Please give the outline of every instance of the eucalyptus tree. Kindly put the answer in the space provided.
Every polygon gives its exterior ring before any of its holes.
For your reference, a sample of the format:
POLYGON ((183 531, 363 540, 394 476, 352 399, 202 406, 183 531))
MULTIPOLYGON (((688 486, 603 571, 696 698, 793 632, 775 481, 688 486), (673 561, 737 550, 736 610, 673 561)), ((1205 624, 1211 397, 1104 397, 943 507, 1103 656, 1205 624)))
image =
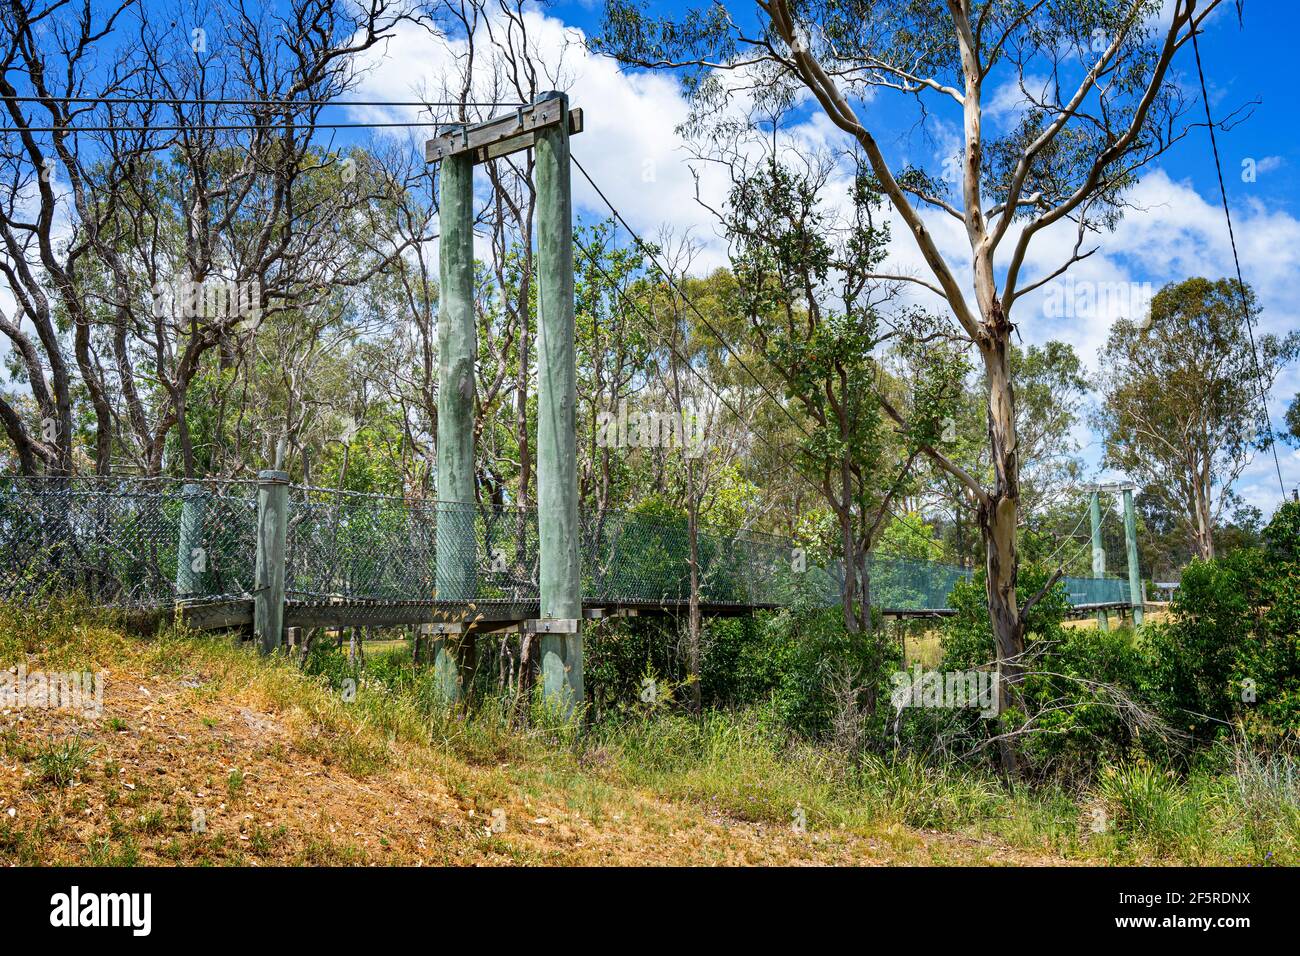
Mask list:
MULTIPOLYGON (((223 286, 240 290, 241 309, 178 309, 174 300, 154 301, 155 318, 142 338, 154 357, 154 376, 166 393, 153 424, 149 471, 161 469, 160 437, 175 427, 184 474, 195 473, 187 411, 189 387, 209 349, 217 349, 222 367, 230 367, 253 344, 259 323, 279 313, 311 308, 340 287, 359 287, 402 250, 388 248, 376 259, 365 237, 376 236, 381 244, 390 234, 374 230, 375 207, 388 197, 387 177, 357 175, 353 159, 334 154, 319 143, 323 110, 357 84, 358 57, 385 40, 412 14, 405 0, 379 0, 360 7, 331 0, 310 0, 292 6, 286 15, 233 2, 182 17, 161 28, 145 17, 140 28, 150 76, 167 107, 164 117, 174 128, 172 186, 157 196, 142 182, 139 257, 155 288, 168 282, 205 291, 223 286), (171 242, 162 241, 157 224, 169 218, 181 224, 171 242)), ((281 456, 290 436, 283 433, 266 460, 271 465, 281 456)), ((101 251, 112 262, 112 249, 101 251)))
MULTIPOLYGON (((718 3, 673 19, 654 19, 628 0, 610 0, 598 48, 633 66, 684 69, 698 110, 734 126, 737 112, 764 115, 810 93, 817 109, 858 148, 924 264, 916 272, 881 270, 936 297, 983 366, 991 482, 969 473, 933 443, 923 443, 922 454, 962 485, 984 540, 988 607, 1001 661, 1001 704, 1011 706, 1019 679, 1026 615, 1046 590, 1022 601, 1017 592, 1021 461, 1010 350, 1016 302, 1053 281, 1092 252, 1088 237, 1114 224, 1139 173, 1187 132, 1186 104, 1171 64, 1222 0, 872 0, 759 0, 756 8, 718 3), (951 120, 960 131, 957 154, 923 167, 888 154, 892 140, 880 99, 887 94, 915 108, 917 118, 951 120), (1060 230, 1074 235, 1061 261, 1031 275, 1027 255, 1036 237, 1060 230), (1007 91, 1026 107, 1000 136, 985 113, 994 96, 1007 91), (966 242, 961 254, 940 248, 936 218, 957 222, 966 242)), ((1015 752, 1003 747, 1004 765, 1015 766, 1015 752)), ((901 429, 912 423, 889 414, 901 429)))
MULTIPOLYGON (((656 400, 640 411, 650 456, 658 460, 659 487, 678 491, 687 522, 688 613, 684 636, 691 708, 698 713, 702 706, 701 668, 706 652, 701 603, 702 591, 727 563, 725 555, 701 552, 700 529, 735 485, 738 471, 752 431, 756 388, 728 381, 726 352, 713 335, 713 323, 705 313, 725 310, 728 300, 708 294, 722 277, 691 278, 701 248, 688 237, 677 238, 665 230, 657 244, 645 298, 652 334, 654 370, 648 384, 656 400)), ((761 515, 761 507, 730 514, 732 535, 749 530, 761 515)))
POLYGON ((188 416, 190 392, 209 350, 217 349, 228 366, 251 339, 259 319, 281 307, 294 309, 304 290, 364 278, 356 272, 323 274, 335 261, 320 250, 355 211, 335 193, 304 188, 327 161, 316 144, 322 108, 356 84, 355 58, 390 34, 409 11, 386 0, 358 6, 327 0, 296 3, 284 16, 231 2, 169 18, 142 15, 133 0, 107 5, 84 3, 9 3, 0 8, 0 85, 8 129, 0 138, 0 174, 15 188, 0 201, 0 269, 18 308, 0 324, 22 357, 26 380, 44 422, 38 438, 19 415, 0 413, 24 469, 72 470, 74 367, 90 409, 93 469, 102 473, 120 463, 155 474, 173 465, 164 456, 175 449, 175 469, 196 473, 188 416), (36 330, 36 342, 23 331, 24 319, 36 330))
POLYGON ((584 508, 602 518, 608 510, 624 505, 636 475, 632 462, 601 425, 614 419, 646 388, 651 379, 656 330, 644 317, 650 304, 643 257, 636 249, 615 247, 613 223, 607 222, 575 229, 575 342, 577 361, 577 419, 579 432, 578 465, 579 496, 584 508))
MULTIPOLYGON (((25 0, 0 5, 0 92, 6 129, 0 136, 0 271, 15 307, 0 310, 0 326, 13 348, 38 419, 21 416, 12 403, 0 395, 0 418, 24 472, 72 473, 79 422, 75 421, 77 376, 92 414, 93 467, 102 473, 110 468, 113 450, 114 410, 105 365, 94 352, 95 301, 85 294, 82 278, 99 244, 113 205, 102 201, 119 193, 135 161, 155 147, 159 136, 147 129, 157 110, 142 100, 142 52, 135 42, 117 42, 113 35, 137 8, 135 0, 106 4, 43 4, 25 0), (96 163, 103 174, 93 188, 84 170, 96 163), (92 128, 86 133, 75 131, 76 124, 92 128)), ((120 325, 123 318, 119 310, 112 319, 120 325)))
MULTIPOLYGON (((1044 519, 1077 500, 1084 470, 1075 430, 1084 421, 1084 406, 1091 389, 1079 357, 1070 344, 1053 340, 1040 345, 1010 347, 1010 368, 1016 385, 1016 433, 1022 450, 1020 527, 1041 524, 1044 519)), ((986 435, 982 376, 972 373, 967 378, 962 398, 945 429, 948 439, 942 448, 947 457, 984 482, 994 478, 986 435)), ((931 465, 921 497, 925 504, 939 508, 950 520, 955 556, 963 560, 972 557, 971 545, 979 545, 966 534, 970 526, 964 486, 945 470, 931 465)), ((900 377, 907 379, 908 372, 900 370, 900 377)))
POLYGON ((1285 366, 1300 356, 1300 333, 1257 335, 1252 342, 1245 325, 1258 311, 1251 288, 1239 289, 1235 280, 1194 278, 1164 287, 1152 300, 1148 322, 1121 320, 1113 326, 1101 358, 1104 387, 1098 422, 1105 438, 1106 462, 1137 478, 1178 517, 1181 530, 1203 560, 1215 557, 1215 534, 1231 508, 1240 503, 1233 485, 1258 452, 1267 451, 1272 439, 1261 420, 1260 394, 1266 394, 1285 366), (1242 313, 1243 296, 1251 318, 1242 313))

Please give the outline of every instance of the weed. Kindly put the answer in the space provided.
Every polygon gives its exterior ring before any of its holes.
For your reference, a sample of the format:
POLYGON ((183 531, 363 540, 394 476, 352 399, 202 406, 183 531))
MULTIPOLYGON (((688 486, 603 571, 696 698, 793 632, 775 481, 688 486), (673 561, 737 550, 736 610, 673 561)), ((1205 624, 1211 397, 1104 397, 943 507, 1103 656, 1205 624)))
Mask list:
POLYGON ((95 749, 76 739, 70 739, 60 743, 47 745, 39 750, 35 756, 40 771, 39 776, 40 780, 58 789, 64 789, 71 785, 83 769, 88 765, 89 759, 95 749))

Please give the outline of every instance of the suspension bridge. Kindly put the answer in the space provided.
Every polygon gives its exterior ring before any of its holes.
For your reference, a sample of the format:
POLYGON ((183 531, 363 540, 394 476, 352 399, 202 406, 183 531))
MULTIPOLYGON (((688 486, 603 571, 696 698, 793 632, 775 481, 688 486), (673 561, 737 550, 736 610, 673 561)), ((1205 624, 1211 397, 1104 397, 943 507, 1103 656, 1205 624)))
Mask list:
MULTIPOLYGON (((0 600, 30 600, 61 591, 79 591, 95 604, 180 612, 197 628, 249 627, 267 653, 281 645, 287 627, 428 625, 436 631, 436 663, 453 675, 478 633, 514 629, 540 636, 542 688, 547 697, 569 703, 583 699, 583 623, 609 617, 681 613, 694 603, 706 616, 746 614, 755 610, 840 604, 843 568, 807 561, 794 542, 748 530, 700 528, 693 541, 685 520, 634 511, 582 511, 577 484, 574 255, 569 136, 582 132, 582 116, 561 93, 544 93, 531 105, 481 124, 443 128, 426 146, 426 160, 439 165, 439 383, 436 500, 368 495, 293 485, 282 471, 263 471, 256 481, 182 481, 157 478, 0 478, 0 600), (475 497, 474 368, 478 350, 474 301, 473 172, 476 165, 525 149, 534 149, 537 194, 538 362, 537 509, 482 506, 475 497)), ((971 571, 952 564, 872 555, 867 583, 872 606, 894 617, 951 615, 949 594, 971 571)), ((1072 607, 1080 614, 1140 608, 1131 532, 1128 582, 1106 576, 1097 563, 1099 521, 1094 505, 1094 577, 1062 579, 1072 607)), ((455 697, 456 680, 443 685, 455 697)))
MULTIPOLYGON (((283 627, 396 626, 419 624, 490 631, 539 623, 541 555, 537 509, 491 507, 315 488, 290 483, 279 473, 264 473, 262 479, 189 481, 167 478, 0 478, 0 601, 27 601, 75 591, 96 605, 145 610, 180 608, 193 625, 211 628, 253 625, 259 595, 283 592, 283 627), (278 582, 270 571, 278 556, 283 572, 278 582)), ((618 510, 583 512, 578 537, 584 619, 683 612, 691 604, 690 535, 685 518, 618 510)), ((707 616, 747 614, 756 609, 838 606, 844 574, 840 563, 811 561, 797 541, 750 530, 700 529, 697 535, 698 603, 707 616)), ((868 566, 872 605, 889 617, 941 617, 953 614, 948 600, 954 586, 973 572, 954 564, 873 553, 868 566)), ((1102 575, 1061 579, 1071 605, 1079 614, 1131 606, 1127 580, 1102 575)))

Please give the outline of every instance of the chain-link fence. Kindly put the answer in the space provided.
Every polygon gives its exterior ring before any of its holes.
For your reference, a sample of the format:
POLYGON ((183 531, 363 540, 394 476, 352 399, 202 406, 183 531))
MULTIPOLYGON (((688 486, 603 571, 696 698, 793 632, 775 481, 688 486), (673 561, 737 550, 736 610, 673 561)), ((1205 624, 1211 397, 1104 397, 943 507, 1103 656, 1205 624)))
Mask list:
POLYGON ((318 602, 339 600, 390 601, 439 600, 520 603, 537 603, 539 550, 536 511, 449 503, 294 486, 290 488, 287 539, 286 595, 291 601, 318 602))
MULTIPOLYGON (((691 591, 691 534, 686 518, 610 510, 583 515, 581 547, 584 598, 615 603, 688 603, 691 591)), ((750 531, 730 532, 701 528, 696 535, 695 551, 700 602, 704 604, 761 606, 788 603, 792 584, 791 543, 750 531)))
MULTIPOLYGON (((258 512, 256 482, 125 478, 0 478, 0 600, 31 600, 62 591, 79 591, 99 605, 166 606, 178 600, 229 601, 249 598, 254 590, 258 512)), ((533 608, 538 604, 540 551, 536 510, 461 504, 290 486, 286 534, 286 600, 301 605, 422 603, 452 603, 533 608)), ((685 605, 691 594, 691 538, 685 517, 604 509, 583 514, 580 529, 583 599, 590 605, 685 605)), ((754 532, 700 528, 696 540, 699 598, 704 606, 776 607, 799 602, 828 605, 840 602, 843 566, 810 562, 790 540, 754 532)), ((869 567, 872 604, 890 612, 947 610, 953 585, 971 573, 954 565, 873 554, 869 567)), ((1127 601, 1127 583, 1118 579, 1065 578, 1063 583, 1073 605, 1121 604, 1127 601)))
POLYGON ((0 478, 0 600, 32 599, 59 592, 77 591, 98 605, 149 606, 173 603, 177 598, 200 594, 216 598, 245 595, 251 586, 255 553, 256 508, 255 487, 252 483, 204 481, 186 484, 166 479, 38 478, 0 478), (187 494, 193 497, 190 507, 202 510, 202 534, 191 538, 189 552, 180 556, 182 515, 187 494))

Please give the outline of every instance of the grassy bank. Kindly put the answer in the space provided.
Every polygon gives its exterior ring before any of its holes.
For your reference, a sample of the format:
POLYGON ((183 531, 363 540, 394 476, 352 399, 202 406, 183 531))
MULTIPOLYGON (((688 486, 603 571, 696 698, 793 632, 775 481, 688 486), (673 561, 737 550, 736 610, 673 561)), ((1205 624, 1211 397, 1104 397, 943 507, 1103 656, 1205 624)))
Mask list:
POLYGON ((261 658, 232 640, 168 629, 146 638, 126 635, 112 620, 61 608, 0 612, 0 662, 32 672, 98 671, 106 674, 103 712, 97 716, 29 706, 0 714, 0 861, 19 864, 624 863, 1167 863, 1293 864, 1300 860, 1300 784, 1296 762, 1225 749, 1182 778, 1143 763, 1113 767, 1077 792, 1050 787, 1008 789, 993 777, 907 755, 854 760, 784 734, 761 708, 694 719, 669 710, 630 711, 590 728, 535 712, 525 728, 503 702, 486 701, 467 716, 441 707, 430 680, 394 655, 374 655, 355 687, 303 674, 288 660, 261 658))

